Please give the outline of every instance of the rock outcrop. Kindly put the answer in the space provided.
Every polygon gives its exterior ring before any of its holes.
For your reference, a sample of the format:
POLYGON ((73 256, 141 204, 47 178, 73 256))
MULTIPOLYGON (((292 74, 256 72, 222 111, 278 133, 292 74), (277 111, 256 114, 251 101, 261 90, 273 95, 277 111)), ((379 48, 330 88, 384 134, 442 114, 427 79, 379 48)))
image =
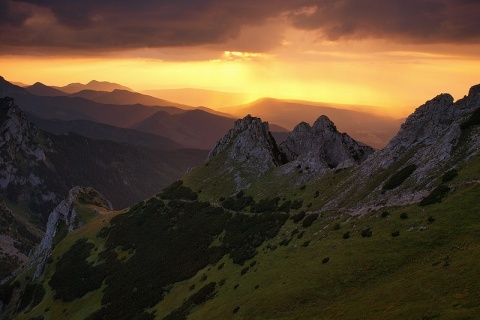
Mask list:
POLYGON ((216 144, 209 154, 207 159, 210 159, 228 148, 228 154, 226 162, 231 166, 240 165, 242 169, 246 170, 255 177, 257 177, 272 168, 281 165, 285 160, 282 156, 273 137, 269 131, 269 126, 267 122, 262 122, 261 119, 248 115, 244 118, 236 121, 233 128, 221 139, 216 144))
POLYGON ((450 94, 441 94, 417 108, 415 112, 408 117, 397 134, 384 149, 376 152, 360 165, 345 184, 346 188, 327 205, 323 209, 328 210, 341 207, 342 201, 353 195, 358 187, 358 181, 362 181, 366 184, 373 179, 378 179, 382 176, 383 182, 376 184, 376 188, 363 198, 361 205, 376 206, 396 206, 419 202, 434 189, 438 182, 437 178, 460 163, 478 155, 480 148, 480 131, 478 127, 480 123, 480 84, 470 88, 469 95, 455 102, 450 94), (407 167, 415 168, 408 178, 411 183, 387 191, 384 187, 385 182, 402 169, 407 167))
MULTIPOLYGON (((455 102, 452 96, 448 94, 441 94, 433 99, 428 101, 407 118, 397 135, 392 139, 388 145, 365 163, 364 170, 370 173, 379 168, 387 168, 399 159, 412 152, 407 163, 415 163, 418 167, 413 176, 417 177, 417 182, 428 176, 430 171, 449 160, 452 156, 454 150, 459 143, 462 132, 462 124, 480 108, 480 85, 470 88, 469 95, 455 102)), ((473 141, 472 148, 478 147, 479 142, 473 141)))
POLYGON ((337 129, 332 121, 326 116, 320 116, 312 126, 304 122, 297 125, 288 137, 279 147, 281 152, 284 153, 288 161, 295 162, 292 164, 308 167, 310 171, 315 172, 331 168, 345 168, 360 164, 363 161, 374 151, 371 147, 360 145, 346 133, 340 133, 337 129))
POLYGON ((32 279, 35 279, 39 277, 43 271, 46 262, 53 247, 54 239, 62 225, 70 232, 77 228, 82 226, 84 222, 76 213, 75 206, 81 196, 88 195, 88 199, 100 199, 101 203, 96 203, 94 204, 109 210, 112 210, 111 203, 96 191, 91 188, 85 188, 77 186, 70 191, 67 198, 60 203, 51 213, 48 219, 45 235, 40 243, 34 252, 29 258, 28 266, 37 265, 32 279))

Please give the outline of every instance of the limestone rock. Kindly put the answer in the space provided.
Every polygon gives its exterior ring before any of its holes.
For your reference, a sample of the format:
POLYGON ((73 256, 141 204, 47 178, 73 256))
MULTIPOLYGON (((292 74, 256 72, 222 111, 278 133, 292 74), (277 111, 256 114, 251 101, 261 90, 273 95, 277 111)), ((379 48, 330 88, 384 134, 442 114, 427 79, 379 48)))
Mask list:
POLYGON ((280 151, 284 153, 288 161, 294 161, 296 165, 307 166, 310 170, 315 172, 330 168, 341 168, 350 167, 358 164, 365 160, 374 150, 370 147, 360 145, 346 133, 340 133, 337 129, 332 121, 326 116, 320 116, 312 126, 304 122, 297 125, 289 136, 280 146, 280 151))
POLYGON ((217 143, 209 154, 207 159, 210 159, 223 151, 228 149, 227 163, 231 166, 240 165, 243 169, 248 171, 257 177, 272 168, 282 164, 284 160, 278 149, 277 145, 269 130, 269 126, 267 122, 262 122, 261 119, 248 115, 244 118, 236 121, 233 128, 221 139, 217 143))
POLYGON ((23 184, 27 183, 25 176, 29 176, 18 172, 20 167, 27 168, 35 167, 37 163, 45 160, 45 152, 37 141, 39 134, 37 129, 27 121, 25 114, 21 111, 12 98, 6 97, 0 100, 0 189, 6 189, 10 183, 23 184))
POLYGON ((110 202, 92 188, 85 188, 77 186, 70 190, 67 199, 63 200, 51 213, 48 220, 44 237, 34 252, 29 258, 28 266, 36 264, 36 270, 33 277, 34 280, 39 277, 43 271, 46 262, 53 247, 53 241, 60 227, 60 223, 63 223, 67 228, 68 232, 71 232, 75 229, 83 225, 83 223, 75 210, 75 204, 79 199, 82 194, 88 194, 103 200, 102 201, 101 205, 110 210, 113 210, 110 202))

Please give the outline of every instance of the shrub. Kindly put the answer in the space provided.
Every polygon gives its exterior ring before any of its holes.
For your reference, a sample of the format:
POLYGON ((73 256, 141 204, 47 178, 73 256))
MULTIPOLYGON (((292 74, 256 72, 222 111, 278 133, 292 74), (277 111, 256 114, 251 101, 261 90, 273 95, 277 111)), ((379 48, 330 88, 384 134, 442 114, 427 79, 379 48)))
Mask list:
POLYGON ((427 220, 430 224, 431 223, 435 222, 435 218, 433 216, 429 216, 427 220))
POLYGON ((287 213, 290 212, 292 204, 292 201, 288 200, 284 202, 283 202, 281 206, 278 209, 278 211, 285 212, 287 213))
POLYGON ((372 230, 369 228, 365 228, 367 229, 363 229, 361 232, 361 236, 364 237, 371 237, 372 235, 372 230))
POLYGON ((381 217, 384 218, 388 217, 390 214, 388 211, 384 211, 381 213, 381 217))
POLYGON ((160 197, 164 199, 171 200, 176 199, 189 200, 193 201, 198 199, 198 195, 188 187, 184 186, 183 185, 183 180, 179 180, 164 189, 163 190, 159 195, 160 197))
POLYGON ((298 223, 300 221, 304 218, 306 214, 305 211, 302 211, 298 213, 293 216, 292 219, 294 223, 298 223))
POLYGON ((339 230, 341 227, 342 226, 338 223, 336 223, 333 228, 333 230, 339 230))
POLYGON ((329 262, 330 258, 328 257, 327 257, 322 260, 322 264, 325 264, 329 262))
POLYGON ((311 241, 306 241, 300 246, 305 247, 309 246, 309 245, 311 241))
POLYGON ((306 228, 312 225, 313 222, 318 219, 318 214, 310 214, 303 220, 302 225, 305 229, 306 228))
POLYGON ((301 200, 297 199, 292 202, 291 209, 297 210, 301 208, 303 204, 303 200, 301 200))
POLYGON ((318 190, 316 192, 315 190, 314 197, 314 198, 318 198, 320 193, 318 190))
POLYGON ((347 232, 343 234, 343 239, 349 239, 350 237, 350 232, 347 232))
POLYGON ((460 125, 460 127, 462 131, 467 129, 472 126, 479 125, 480 125, 480 108, 476 110, 475 110, 469 118, 464 122, 460 125))
POLYGON ((240 310, 240 307, 238 306, 236 307, 235 307, 232 313, 235 314, 240 310))
POLYGON ((306 189, 306 185, 302 185, 300 188, 301 191, 302 189, 302 191, 306 189))
POLYGON ((403 219, 408 219, 408 214, 404 212, 400 214, 400 218, 403 219))
POLYGON ((383 188, 385 190, 391 190, 396 188, 402 184, 416 169, 416 165, 415 164, 411 164, 398 171, 392 176, 390 178, 384 185, 383 188))
POLYGON ((444 175, 442 177, 442 181, 444 182, 448 182, 452 180, 458 175, 458 171, 456 169, 452 169, 444 173, 444 175))
POLYGON ((391 236, 393 237, 397 237, 401 234, 400 233, 399 231, 395 231, 391 233, 391 236))
POLYGON ((440 203, 442 199, 446 196, 450 190, 449 186, 441 185, 436 188, 418 204, 421 206, 425 206, 436 203, 440 203))

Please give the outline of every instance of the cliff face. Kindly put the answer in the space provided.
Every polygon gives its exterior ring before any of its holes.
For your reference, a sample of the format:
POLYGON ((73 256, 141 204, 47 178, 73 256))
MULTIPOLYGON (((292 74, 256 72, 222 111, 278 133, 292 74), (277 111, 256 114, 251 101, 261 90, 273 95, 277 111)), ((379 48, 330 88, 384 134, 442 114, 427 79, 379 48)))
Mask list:
POLYGON ((233 128, 221 139, 219 140, 208 155, 208 160, 216 155, 226 150, 228 154, 225 164, 232 170, 236 166, 240 167, 240 170, 244 170, 255 177, 257 177, 274 167, 281 165, 285 160, 280 152, 274 139, 269 130, 269 126, 267 122, 262 122, 261 119, 248 115, 244 118, 236 121, 233 128))
MULTIPOLYGON (((64 200, 53 210, 49 216, 44 237, 34 252, 29 258, 28 266, 37 265, 33 276, 33 280, 39 277, 43 271, 46 262, 53 247, 54 240, 59 231, 62 227, 66 228, 69 233, 75 229, 82 226, 86 221, 77 214, 75 207, 82 197, 82 202, 89 201, 89 199, 94 199, 98 201, 91 201, 95 206, 109 210, 113 209, 110 202, 95 190, 91 188, 86 188, 77 186, 70 190, 68 197, 64 200)), ((95 209, 95 212, 99 213, 99 209, 95 209)))
POLYGON ((24 172, 30 168, 37 166, 38 162, 45 161, 45 153, 43 149, 37 142, 39 135, 38 130, 28 122, 24 114, 15 104, 12 98, 6 97, 0 100, 0 189, 6 189, 10 183, 19 184, 28 184, 35 185, 39 183, 39 178, 32 173, 28 175, 24 172))
POLYGON ((303 122, 296 126, 285 142, 280 145, 280 149, 285 155, 288 161, 293 161, 295 165, 306 166, 311 171, 315 172, 331 168, 344 168, 359 164, 366 159, 368 155, 375 151, 370 147, 360 145, 347 134, 338 132, 334 124, 325 116, 320 116, 311 127, 307 123, 303 122))

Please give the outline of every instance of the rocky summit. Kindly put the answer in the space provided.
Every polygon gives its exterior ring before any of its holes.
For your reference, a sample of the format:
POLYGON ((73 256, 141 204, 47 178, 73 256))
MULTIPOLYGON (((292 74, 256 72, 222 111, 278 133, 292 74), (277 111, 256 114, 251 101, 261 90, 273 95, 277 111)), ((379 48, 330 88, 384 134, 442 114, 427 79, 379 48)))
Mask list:
POLYGON ((233 128, 227 132, 225 136, 218 141, 209 154, 207 160, 212 158, 223 151, 228 152, 227 161, 229 168, 226 170, 233 170, 235 166, 240 166, 240 168, 247 171, 255 177, 257 177, 274 167, 281 165, 285 160, 279 150, 275 140, 269 130, 269 124, 266 122, 262 122, 260 118, 254 117, 249 115, 236 121, 233 128))
POLYGON ((320 116, 312 126, 304 122, 297 125, 289 136, 279 147, 282 153, 284 153, 288 161, 293 161, 295 166, 299 165, 307 167, 312 171, 316 172, 322 170, 332 168, 344 168, 359 164, 366 159, 369 154, 373 153, 374 149, 368 146, 363 146, 358 143, 347 134, 339 132, 333 122, 326 116, 320 116))

